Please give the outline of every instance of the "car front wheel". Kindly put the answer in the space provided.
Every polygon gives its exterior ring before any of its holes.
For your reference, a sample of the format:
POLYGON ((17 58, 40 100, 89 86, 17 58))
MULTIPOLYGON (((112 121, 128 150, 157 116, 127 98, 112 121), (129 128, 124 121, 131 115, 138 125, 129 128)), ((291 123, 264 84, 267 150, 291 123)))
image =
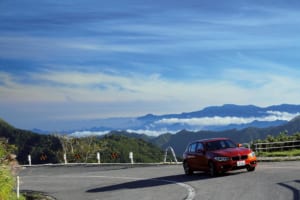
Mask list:
POLYGON ((255 171, 255 167, 252 167, 248 166, 247 169, 248 173, 249 172, 255 171))
POLYGON ((208 172, 211 177, 214 177, 218 175, 218 173, 215 166, 213 162, 210 161, 208 164, 209 166, 209 171, 208 172))

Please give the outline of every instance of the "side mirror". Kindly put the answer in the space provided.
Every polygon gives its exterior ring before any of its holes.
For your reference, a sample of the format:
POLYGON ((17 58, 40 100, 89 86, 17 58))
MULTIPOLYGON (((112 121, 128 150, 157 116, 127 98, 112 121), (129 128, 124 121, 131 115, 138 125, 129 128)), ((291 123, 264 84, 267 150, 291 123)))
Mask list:
POLYGON ((237 143, 237 147, 243 147, 243 145, 239 143, 238 145, 237 143))

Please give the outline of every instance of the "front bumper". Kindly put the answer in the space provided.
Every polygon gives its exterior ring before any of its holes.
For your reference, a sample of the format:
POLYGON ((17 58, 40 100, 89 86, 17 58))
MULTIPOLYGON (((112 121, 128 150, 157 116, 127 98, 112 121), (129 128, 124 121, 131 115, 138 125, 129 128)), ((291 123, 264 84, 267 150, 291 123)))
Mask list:
POLYGON ((217 171, 220 172, 224 172, 234 170, 249 168, 249 167, 252 168, 257 166, 257 161, 256 157, 252 157, 254 158, 249 158, 245 160, 236 160, 238 161, 231 160, 223 162, 215 161, 215 166, 217 171))

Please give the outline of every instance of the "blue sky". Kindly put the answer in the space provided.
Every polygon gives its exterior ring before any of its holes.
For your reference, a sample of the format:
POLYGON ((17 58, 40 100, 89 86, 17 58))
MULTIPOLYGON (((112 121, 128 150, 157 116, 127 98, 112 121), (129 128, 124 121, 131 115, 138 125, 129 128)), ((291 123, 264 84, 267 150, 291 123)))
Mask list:
POLYGON ((75 120, 91 120, 112 117, 128 117, 144 115, 148 113, 159 114, 195 111, 211 105, 234 104, 251 104, 262 106, 285 103, 298 104, 300 97, 299 65, 300 35, 300 3, 296 1, 245 1, 241 0, 231 1, 194 0, 177 2, 168 0, 156 1, 135 0, 109 1, 96 0, 85 1, 53 0, 37 1, 30 0, 24 1, 2 0, 0 6, 0 116, 17 127, 29 129, 33 128, 50 129, 70 128, 75 120))

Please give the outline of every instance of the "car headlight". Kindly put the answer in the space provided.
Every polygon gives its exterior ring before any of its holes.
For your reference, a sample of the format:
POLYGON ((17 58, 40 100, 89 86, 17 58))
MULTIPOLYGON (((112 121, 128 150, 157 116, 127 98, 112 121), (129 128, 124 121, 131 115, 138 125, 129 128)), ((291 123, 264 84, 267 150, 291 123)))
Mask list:
POLYGON ((220 162, 224 162, 229 160, 229 157, 214 157, 215 160, 220 162))
POLYGON ((250 157, 255 157, 255 155, 256 157, 255 152, 252 152, 248 154, 248 157, 252 158, 250 157))

